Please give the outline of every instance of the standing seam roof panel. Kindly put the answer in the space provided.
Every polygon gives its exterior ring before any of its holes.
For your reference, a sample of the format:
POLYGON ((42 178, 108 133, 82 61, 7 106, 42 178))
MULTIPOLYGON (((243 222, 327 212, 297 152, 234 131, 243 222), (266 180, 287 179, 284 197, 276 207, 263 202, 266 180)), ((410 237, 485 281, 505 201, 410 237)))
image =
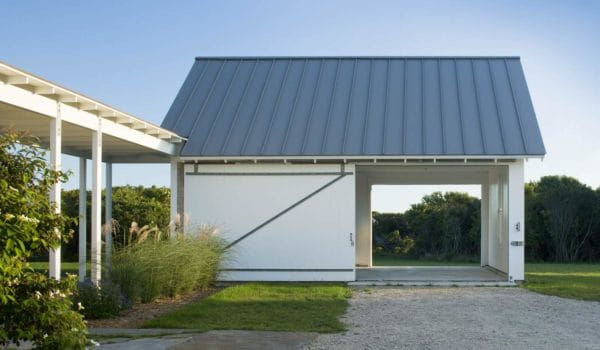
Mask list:
POLYGON ((385 132, 386 133, 385 155, 402 154, 403 150, 404 110, 404 102, 405 96, 404 92, 405 80, 405 60, 390 60, 390 69, 388 73, 388 80, 389 89, 387 93, 388 98, 387 125, 385 132))
POLYGON ((480 155, 543 156, 545 150, 519 59, 514 57, 225 57, 197 58, 161 126, 188 138, 181 151, 182 156, 337 156, 391 156, 480 155))
POLYGON ((240 154, 247 135, 250 129, 255 116, 255 112, 260 106, 272 69, 272 61, 259 61, 257 67, 254 77, 249 83, 245 101, 240 105, 237 117, 230 125, 228 138, 223 141, 221 152, 226 153, 235 153, 240 154))
POLYGON ((458 98, 458 93, 455 75, 456 73, 453 61, 445 60, 439 61, 439 78, 440 110, 442 117, 442 121, 443 125, 445 146, 444 150, 445 154, 454 155, 459 155, 464 153, 464 145, 461 113, 458 98))

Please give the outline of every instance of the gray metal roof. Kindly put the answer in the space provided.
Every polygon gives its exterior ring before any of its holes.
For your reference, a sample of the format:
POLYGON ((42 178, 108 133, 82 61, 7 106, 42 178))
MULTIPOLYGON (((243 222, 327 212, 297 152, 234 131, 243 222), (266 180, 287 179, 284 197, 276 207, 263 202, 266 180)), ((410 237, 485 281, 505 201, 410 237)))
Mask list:
POLYGON ((198 57, 161 126, 189 139, 181 150, 181 156, 316 156, 543 156, 545 150, 519 57, 198 57))

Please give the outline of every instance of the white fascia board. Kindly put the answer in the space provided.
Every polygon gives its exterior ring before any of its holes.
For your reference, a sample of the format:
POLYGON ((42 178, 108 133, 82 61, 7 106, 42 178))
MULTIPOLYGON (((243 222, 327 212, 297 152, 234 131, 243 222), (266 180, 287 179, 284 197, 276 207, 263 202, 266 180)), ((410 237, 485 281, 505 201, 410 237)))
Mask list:
POLYGON ((391 161, 418 160, 439 160, 463 162, 476 160, 500 161, 504 161, 520 159, 535 158, 542 158, 545 156, 539 155, 443 155, 435 156, 425 155, 421 156, 417 155, 387 156, 349 156, 338 155, 334 156, 181 156, 182 161, 229 161, 233 162, 238 161, 292 161, 296 160, 307 161, 326 161, 363 162, 372 163, 380 160, 391 161))
MULTIPOLYGON (((26 90, 10 85, 4 84, 0 86, 0 102, 6 103, 51 118, 56 118, 57 108, 57 101, 38 95, 32 93, 26 90)), ((176 149, 174 144, 132 129, 109 120, 103 119, 102 132, 107 135, 122 139, 135 144, 167 154, 174 155, 176 149)), ((61 117, 62 121, 92 130, 97 130, 99 117, 92 113, 80 110, 72 106, 61 103, 61 117)))
POLYGON ((111 121, 103 120, 102 129, 103 133, 135 143, 148 148, 154 149, 163 153, 171 155, 175 155, 176 148, 174 144, 129 128, 111 121))

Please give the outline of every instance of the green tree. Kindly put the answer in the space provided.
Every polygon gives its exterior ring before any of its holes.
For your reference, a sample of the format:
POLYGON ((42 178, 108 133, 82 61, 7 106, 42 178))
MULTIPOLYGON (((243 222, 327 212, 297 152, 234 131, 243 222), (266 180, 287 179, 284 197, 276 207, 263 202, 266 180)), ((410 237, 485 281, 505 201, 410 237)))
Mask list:
POLYGON ((64 230, 70 219, 62 215, 54 213, 54 207, 48 197, 49 190, 55 183, 66 180, 67 174, 49 169, 42 150, 34 144, 36 140, 10 131, 3 131, 0 135, 0 326, 0 344, 6 345, 10 341, 32 340, 39 348, 84 348, 86 340, 86 328, 81 315, 72 309, 72 304, 69 297, 75 287, 75 279, 71 276, 59 282, 33 271, 27 261, 32 255, 41 253, 61 243, 61 236, 66 240, 70 235, 64 230))
POLYGON ((554 260, 554 249, 548 232, 546 220, 544 218, 544 208, 540 199, 536 181, 525 184, 525 249, 527 261, 550 261, 554 260))
POLYGON ((411 255, 413 252, 412 246, 410 249, 398 249, 399 240, 403 240, 398 237, 408 238, 407 233, 409 232, 407 224, 403 213, 385 213, 373 212, 372 217, 373 221, 372 226, 372 233, 373 247, 376 253, 388 253, 393 254, 400 251, 405 255, 411 255))
POLYGON ((552 253, 551 258, 558 262, 573 262, 578 261, 586 250, 586 244, 595 239, 600 221, 600 197, 597 192, 573 178, 565 176, 546 176, 541 178, 539 182, 531 184, 534 192, 530 203, 539 211, 530 215, 537 215, 544 222, 540 224, 545 233, 536 232, 539 240, 546 234, 551 244, 552 253))
MULTIPOLYGON (((170 217, 170 189, 165 187, 128 186, 118 186, 113 188, 113 218, 118 224, 114 237, 116 245, 121 245, 129 231, 132 222, 137 222, 140 226, 147 225, 163 231, 168 229, 170 217)), ((79 199, 79 190, 65 190, 62 194, 62 208, 64 213, 72 217, 78 217, 79 199)), ((77 260, 79 236, 75 236, 63 249, 64 257, 68 260, 77 260)), ((91 222, 91 192, 87 190, 87 242, 90 242, 91 222)), ((78 223, 74 222, 68 227, 74 231, 78 231, 78 223)), ((104 210, 105 191, 102 191, 102 210, 104 210)))
POLYGON ((415 204, 404 214, 410 230, 415 238, 415 251, 418 256, 442 259, 450 259, 463 258, 471 259, 479 256, 480 238, 480 201, 476 198, 472 197, 465 193, 455 192, 436 192, 430 195, 424 196, 421 203, 415 204))
POLYGON ((412 205, 405 213, 373 213, 373 245, 377 252, 399 254, 416 258, 453 259, 475 259, 479 256, 480 238, 480 200, 465 193, 453 192, 442 193, 437 192, 423 197, 420 203, 412 205))

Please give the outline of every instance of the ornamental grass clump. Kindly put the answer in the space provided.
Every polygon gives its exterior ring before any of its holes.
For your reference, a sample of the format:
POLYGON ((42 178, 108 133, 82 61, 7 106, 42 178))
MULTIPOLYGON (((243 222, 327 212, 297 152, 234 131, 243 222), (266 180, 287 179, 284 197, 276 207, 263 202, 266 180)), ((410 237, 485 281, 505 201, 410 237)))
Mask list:
POLYGON ((173 237, 165 237, 161 239, 159 230, 151 232, 145 227, 140 228, 132 224, 132 243, 116 251, 113 256, 110 280, 119 285, 124 294, 133 302, 149 302, 159 297, 172 297, 189 291, 207 288, 213 284, 225 258, 224 241, 215 234, 216 230, 203 228, 199 230, 194 234, 178 234, 173 237))

